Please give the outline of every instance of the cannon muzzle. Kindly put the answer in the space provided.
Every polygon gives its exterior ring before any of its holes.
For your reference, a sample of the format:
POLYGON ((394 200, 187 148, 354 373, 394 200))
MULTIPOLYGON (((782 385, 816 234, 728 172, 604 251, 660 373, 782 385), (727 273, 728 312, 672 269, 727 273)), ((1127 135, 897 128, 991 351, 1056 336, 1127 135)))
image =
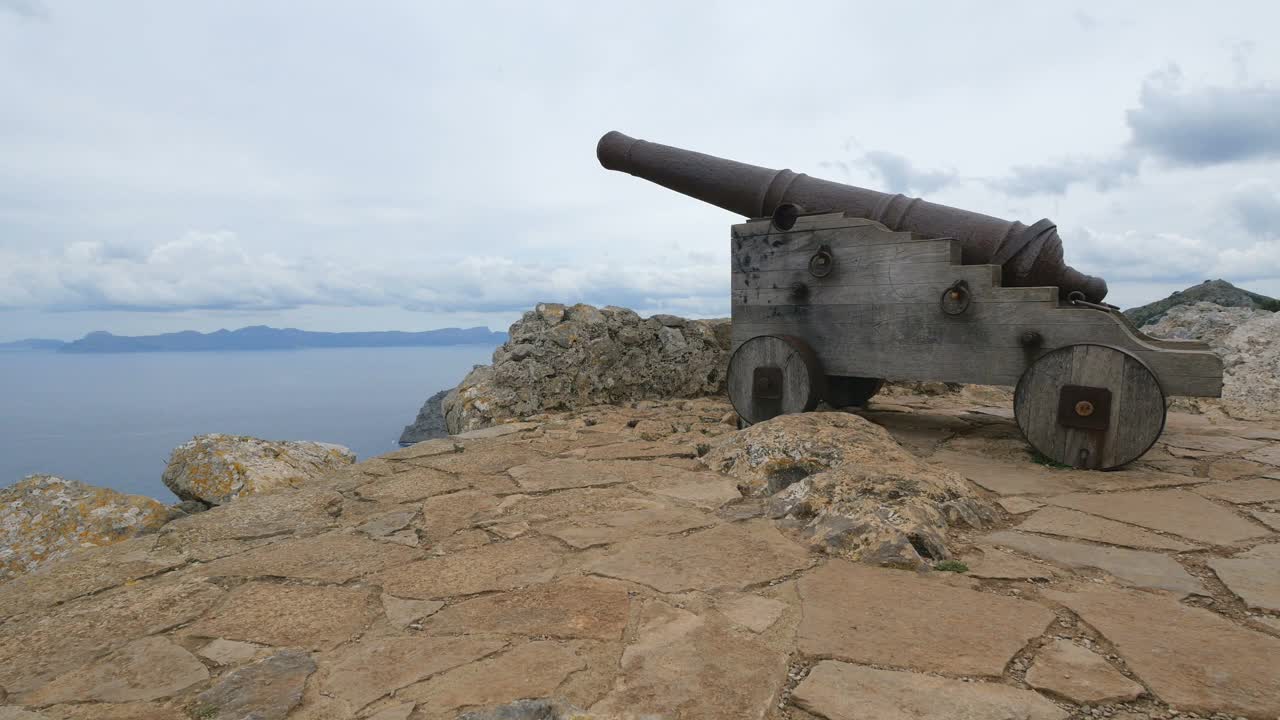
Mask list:
POLYGON ((1080 273, 1063 262, 1062 244, 1053 223, 1045 218, 1030 226, 897 194, 889 194, 815 178, 787 170, 770 169, 633 138, 613 130, 600 139, 596 152, 602 167, 629 173, 748 218, 771 216, 781 204, 793 204, 815 212, 844 212, 884 224, 890 230, 912 232, 924 238, 952 237, 961 243, 963 264, 1000 264, 1005 286, 1058 286, 1062 298, 1077 290, 1089 301, 1100 302, 1108 292, 1104 279, 1080 273))

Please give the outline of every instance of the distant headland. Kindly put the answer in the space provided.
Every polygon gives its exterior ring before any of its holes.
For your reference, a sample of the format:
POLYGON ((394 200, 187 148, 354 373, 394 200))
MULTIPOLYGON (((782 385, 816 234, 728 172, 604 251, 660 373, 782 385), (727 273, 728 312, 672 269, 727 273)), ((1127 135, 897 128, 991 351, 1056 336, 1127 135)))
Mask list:
POLYGON ((119 336, 103 331, 90 332, 79 340, 67 342, 56 340, 30 339, 0 344, 0 351, 53 351, 67 353, 193 352, 210 351, 253 351, 319 348, 394 347, 411 347, 486 344, 498 345, 506 341, 507 333, 490 331, 487 327, 447 328, 418 332, 384 331, 356 332, 316 332, 287 328, 282 329, 265 326, 253 326, 232 330, 223 329, 210 333, 187 331, 147 336, 119 336))

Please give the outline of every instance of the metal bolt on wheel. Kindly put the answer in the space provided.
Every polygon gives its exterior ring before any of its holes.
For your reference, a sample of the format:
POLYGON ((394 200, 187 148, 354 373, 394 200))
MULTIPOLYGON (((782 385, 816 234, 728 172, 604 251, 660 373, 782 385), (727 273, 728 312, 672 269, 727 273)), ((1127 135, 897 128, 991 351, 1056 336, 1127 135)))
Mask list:
POLYGON ((1110 469, 1124 465, 1143 455, 1153 444, 1163 430, 1166 414, 1164 393, 1156 377, 1141 360, 1123 351, 1104 345, 1078 344, 1057 349, 1038 358, 1022 375, 1015 390, 1014 409, 1017 422, 1026 440, 1042 455, 1058 463, 1084 469, 1110 469))

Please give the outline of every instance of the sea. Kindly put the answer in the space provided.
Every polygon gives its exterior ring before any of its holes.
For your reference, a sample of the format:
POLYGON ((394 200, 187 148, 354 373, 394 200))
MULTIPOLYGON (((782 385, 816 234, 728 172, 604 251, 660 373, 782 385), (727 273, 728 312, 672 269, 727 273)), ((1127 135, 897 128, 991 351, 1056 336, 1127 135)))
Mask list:
POLYGON ((160 479, 172 449, 195 436, 215 432, 276 440, 310 440, 345 444, 362 459, 394 450, 404 426, 411 423, 425 400, 440 390, 457 385, 474 365, 489 363, 496 345, 464 345, 433 347, 312 349, 279 351, 95 354, 66 354, 48 351, 0 352, 0 488, 31 474, 46 473, 173 503, 177 500, 160 479))

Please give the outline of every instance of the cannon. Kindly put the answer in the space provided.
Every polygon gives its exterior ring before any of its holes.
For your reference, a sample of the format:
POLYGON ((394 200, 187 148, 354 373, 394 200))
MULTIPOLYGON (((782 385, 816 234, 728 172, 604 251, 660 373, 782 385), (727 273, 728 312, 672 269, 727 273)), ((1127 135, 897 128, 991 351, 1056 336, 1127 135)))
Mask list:
POLYGON ((1144 334, 1113 306, 1105 304, 1106 282, 1066 266, 1056 226, 1047 219, 1028 225, 924 201, 738 162, 632 138, 615 131, 601 137, 596 154, 603 168, 626 172, 746 217, 731 228, 732 351, 728 374, 728 395, 743 424, 753 424, 784 413, 812 411, 821 402, 838 409, 864 405, 887 381, 929 381, 1014 386, 1014 417, 1026 440, 1040 454, 1060 464, 1089 469, 1109 469, 1129 463, 1149 450, 1164 429, 1167 395, 1220 397, 1222 386, 1222 361, 1202 342, 1160 340, 1144 334))

